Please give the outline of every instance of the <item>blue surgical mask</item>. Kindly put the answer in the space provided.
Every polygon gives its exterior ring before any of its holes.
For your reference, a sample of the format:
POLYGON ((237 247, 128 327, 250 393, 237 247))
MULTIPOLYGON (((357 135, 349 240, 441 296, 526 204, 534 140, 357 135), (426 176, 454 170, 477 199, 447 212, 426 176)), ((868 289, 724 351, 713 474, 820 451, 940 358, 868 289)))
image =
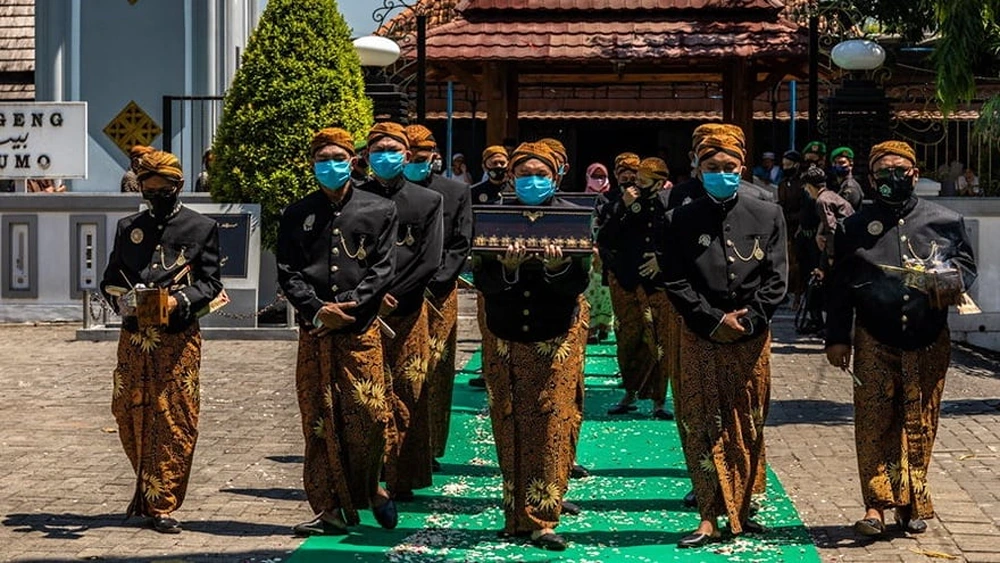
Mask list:
POLYGON ((414 182, 421 182, 428 178, 431 172, 431 162, 428 161, 416 163, 412 162, 405 165, 403 169, 403 173, 407 180, 414 182))
POLYGON ((515 191, 518 198, 521 202, 527 205, 538 205, 544 202, 554 193, 555 189, 552 179, 544 176, 526 176, 516 178, 515 183, 515 191))
POLYGON ((404 152, 390 151, 381 151, 379 152, 370 152, 368 156, 369 163, 375 175, 380 178, 386 180, 391 180, 396 178, 403 172, 405 156, 404 152))
POLYGON ((327 160, 323 161, 314 162, 314 173, 318 181, 324 188, 335 191, 343 188, 349 179, 351 174, 351 163, 347 160, 342 161, 327 160))
POLYGON ((834 165, 832 167, 832 171, 835 175, 839 177, 843 177, 847 176, 850 172, 850 168, 848 166, 844 166, 834 165))
POLYGON ((725 201, 731 199, 737 192, 740 182, 740 174, 736 173, 714 172, 701 172, 703 185, 707 193, 714 199, 718 201, 725 201))

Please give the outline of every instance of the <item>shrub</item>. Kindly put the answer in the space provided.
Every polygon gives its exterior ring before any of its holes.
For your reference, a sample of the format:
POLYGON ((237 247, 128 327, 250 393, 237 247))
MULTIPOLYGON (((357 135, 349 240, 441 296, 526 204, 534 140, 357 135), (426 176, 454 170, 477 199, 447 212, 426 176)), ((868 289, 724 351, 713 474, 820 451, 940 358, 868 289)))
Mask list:
POLYGON ((312 133, 323 127, 340 126, 359 136, 366 133, 372 122, 372 104, 365 94, 360 62, 351 40, 351 33, 334 0, 269 0, 257 28, 250 38, 239 69, 225 98, 223 114, 213 145, 215 159, 211 171, 213 200, 224 202, 249 202, 262 204, 262 244, 271 250, 275 246, 280 213, 285 206, 319 187, 312 174, 308 148, 312 133))

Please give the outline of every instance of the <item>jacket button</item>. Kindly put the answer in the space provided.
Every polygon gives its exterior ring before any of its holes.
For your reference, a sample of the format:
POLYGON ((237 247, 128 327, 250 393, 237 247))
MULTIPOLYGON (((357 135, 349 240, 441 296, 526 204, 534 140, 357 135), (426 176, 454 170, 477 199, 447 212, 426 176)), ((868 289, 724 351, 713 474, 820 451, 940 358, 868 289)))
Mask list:
POLYGON ((331 272, 336 272, 339 270, 339 266, 335 265, 332 265, 330 269, 331 272))
POLYGON ((905 315, 904 314, 901 318, 902 323, 904 323, 904 324, 908 322, 908 317, 905 315))
POLYGON ((652 227, 653 225, 652 221, 651 223, 650 221, 647 225, 648 227, 652 227))
POLYGON ((910 296, 908 294, 904 294, 903 299, 904 302, 908 302, 910 300, 910 296))
POLYGON ((731 280, 735 280, 736 276, 736 274, 734 273, 730 273, 729 275, 729 279, 731 280))
POLYGON ((338 285, 334 285, 330 287, 332 292, 336 292, 339 290, 339 286, 338 285))
POLYGON ((645 237, 645 242, 649 242, 650 241, 650 237, 645 237))
POLYGON ((907 236, 905 235, 901 235, 900 237, 900 241, 905 242, 907 241, 907 236))
POLYGON ((898 224, 898 225, 903 226, 905 223, 904 219, 899 219, 898 224))
POLYGON ((155 250, 159 251, 160 249, 161 251, 162 245, 158 244, 157 246, 156 244, 155 250))
POLYGON ((337 249, 336 247, 331 250, 331 254, 334 256, 339 256, 340 252, 338 247, 337 249))
POLYGON ((524 291, 523 295, 526 299, 527 298, 531 296, 531 292, 529 291, 524 291))
POLYGON ((155 263, 151 265, 151 269, 156 270, 159 268, 159 265, 155 263))
POLYGON ((728 262, 730 263, 734 263, 735 262, 735 258, 733 256, 729 256, 728 258, 728 262))
POLYGON ((526 309, 525 308, 522 312, 523 315, 525 316, 529 316, 530 314, 530 310, 526 309))
POLYGON ((727 246, 729 247, 733 247, 733 242, 731 240, 727 240, 726 243, 727 246))
POLYGON ((338 228, 334 228, 332 232, 333 235, 340 235, 340 229, 338 228))
POLYGON ((909 256, 907 254, 903 254, 902 257, 902 258, 904 261, 909 259, 909 256))
POLYGON ((528 332, 530 329, 531 328, 527 325, 523 325, 521 328, 522 330, 522 332, 528 332))

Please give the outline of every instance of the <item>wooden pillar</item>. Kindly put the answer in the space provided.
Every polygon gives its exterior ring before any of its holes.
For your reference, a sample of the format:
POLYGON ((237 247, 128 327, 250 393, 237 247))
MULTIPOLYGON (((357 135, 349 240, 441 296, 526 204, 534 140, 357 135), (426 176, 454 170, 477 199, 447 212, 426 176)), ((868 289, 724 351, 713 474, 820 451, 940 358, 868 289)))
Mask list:
POLYGON ((487 145, 499 145, 507 137, 516 137, 517 133, 518 107, 518 82, 515 68, 509 63, 486 63, 484 68, 483 97, 486 105, 487 117, 487 125, 486 129, 487 145))
POLYGON ((731 122, 743 129, 746 139, 746 151, 748 164, 756 163, 757 159, 754 144, 753 109, 754 94, 756 90, 756 77, 751 62, 746 58, 738 60, 731 68, 732 84, 732 98, 731 102, 732 112, 731 122))

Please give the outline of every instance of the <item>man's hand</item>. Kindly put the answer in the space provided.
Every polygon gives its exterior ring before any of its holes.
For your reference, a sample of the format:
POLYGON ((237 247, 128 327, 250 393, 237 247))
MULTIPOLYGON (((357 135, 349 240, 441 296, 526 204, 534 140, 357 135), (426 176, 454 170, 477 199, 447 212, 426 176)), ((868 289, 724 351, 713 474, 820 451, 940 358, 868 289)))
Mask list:
POLYGON ((829 363, 835 367, 846 370, 850 364, 852 354, 851 347, 845 344, 834 344, 826 347, 825 351, 829 363))
POLYGON ((643 254, 643 257, 648 259, 639 267, 639 272, 642 277, 653 278, 661 272, 655 253, 648 252, 643 254))
POLYGON ((315 336, 323 336, 334 330, 342 329, 357 320, 346 312, 354 307, 358 304, 353 301, 350 302, 338 303, 329 302, 324 304, 317 316, 320 325, 309 332, 315 336))
POLYGON ((603 264, 600 255, 598 247, 594 246, 592 249, 592 266, 594 271, 601 271, 603 268, 603 264))
POLYGON ((826 250, 826 246, 827 242, 825 235, 817 233, 815 240, 818 247, 821 252, 826 250))
POLYGON ((554 245, 548 245, 545 249, 543 260, 544 267, 550 274, 561 270, 570 262, 570 258, 568 256, 564 256, 561 247, 554 245))
POLYGON ((178 301, 175 297, 171 295, 172 296, 168 296, 167 302, 167 306, 168 314, 172 314, 176 309, 178 305, 178 301))
POLYGON ((135 307, 136 299, 134 290, 131 290, 116 298, 119 315, 122 317, 135 316, 136 312, 135 307))
POLYGON ((640 192, 636 185, 628 188, 623 192, 622 197, 623 203, 627 206, 631 206, 640 196, 640 192))
POLYGON ((520 266, 528 257, 526 248, 520 244, 509 245, 504 254, 498 258, 508 273, 512 273, 517 270, 520 266))
POLYGON ((398 306, 398 301, 392 295, 387 293, 384 297, 381 304, 379 312, 379 316, 387 316, 393 312, 398 306))
POLYGON ((721 322, 711 337, 718 342, 723 343, 729 343, 737 340, 746 334, 746 330, 740 323, 740 319, 748 314, 749 310, 745 308, 740 310, 726 313, 721 322))

